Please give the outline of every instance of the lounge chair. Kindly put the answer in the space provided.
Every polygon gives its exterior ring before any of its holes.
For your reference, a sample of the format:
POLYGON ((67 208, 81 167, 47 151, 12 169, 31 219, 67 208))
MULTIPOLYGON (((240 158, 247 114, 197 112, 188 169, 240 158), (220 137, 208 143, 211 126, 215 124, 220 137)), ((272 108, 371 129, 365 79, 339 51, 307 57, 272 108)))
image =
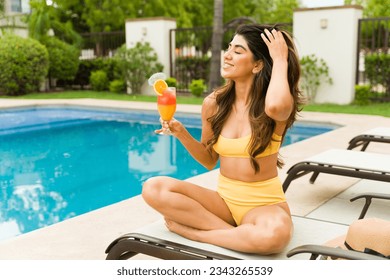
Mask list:
POLYGON ((310 179, 310 183, 314 183, 320 173, 324 173, 366 179, 388 182, 390 182, 390 154, 385 154, 373 153, 339 149, 330 149, 293 165, 287 172, 287 176, 283 183, 283 190, 286 192, 291 182, 296 179, 310 173, 313 173, 310 179))
POLYGON ((357 147, 362 146, 361 151, 365 151, 367 147, 371 142, 390 143, 390 127, 380 127, 367 131, 362 134, 356 136, 349 141, 349 145, 347 149, 351 150, 357 147))
MULTIPOLYGON (((290 250, 300 245, 309 243, 322 244, 335 236, 342 235, 346 233, 348 226, 343 224, 335 223, 308 218, 293 216, 294 230, 294 234, 291 241, 284 251, 278 254, 264 256, 242 253, 226 249, 212 245, 189 240, 167 230, 162 220, 156 222, 140 229, 133 233, 126 234, 113 241, 106 249, 107 260, 120 259, 128 259, 138 254, 142 254, 162 259, 169 259, 173 260, 186 259, 210 260, 215 259, 224 259, 228 260, 241 259, 265 259, 269 260, 280 259, 287 259, 286 253, 290 250)), ((304 256, 297 256, 296 259, 308 259, 304 256)))
MULTIPOLYGON (((321 257, 325 257, 347 259, 355 259, 386 260, 390 257, 374 255, 360 252, 349 251, 344 248, 335 248, 323 245, 316 245, 308 244, 299 246, 287 252, 287 257, 292 257, 297 255, 306 253, 310 254, 310 260, 315 260, 321 257), (359 255, 355 255, 356 252, 359 255)), ((363 193, 365 194, 360 194, 350 199, 351 203, 352 202, 361 198, 365 198, 366 202, 360 214, 359 219, 360 220, 364 218, 373 198, 378 199, 390 200, 390 195, 386 194, 370 193, 363 193)))

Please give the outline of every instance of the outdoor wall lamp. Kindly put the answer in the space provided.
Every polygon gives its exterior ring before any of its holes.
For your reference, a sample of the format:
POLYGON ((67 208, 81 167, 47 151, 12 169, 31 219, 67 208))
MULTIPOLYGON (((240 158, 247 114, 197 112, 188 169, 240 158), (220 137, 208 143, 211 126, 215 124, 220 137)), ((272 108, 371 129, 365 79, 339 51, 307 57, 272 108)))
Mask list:
POLYGON ((328 19, 321 19, 320 21, 320 25, 321 29, 326 29, 328 26, 328 19))

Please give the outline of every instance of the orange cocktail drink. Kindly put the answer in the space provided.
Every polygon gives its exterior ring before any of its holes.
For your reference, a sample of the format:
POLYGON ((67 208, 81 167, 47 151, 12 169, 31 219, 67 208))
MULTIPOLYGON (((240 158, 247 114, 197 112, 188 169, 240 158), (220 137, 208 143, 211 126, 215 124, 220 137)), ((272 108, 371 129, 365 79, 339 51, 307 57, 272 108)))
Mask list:
POLYGON ((164 89, 162 93, 162 95, 158 95, 157 104, 158 109, 160 116, 163 121, 170 121, 173 117, 176 110, 176 88, 172 87, 167 87, 169 88, 164 89))
POLYGON ((169 87, 165 80, 166 76, 164 73, 160 72, 152 75, 148 80, 149 85, 153 87, 153 89, 157 96, 157 105, 163 126, 159 134, 168 135, 172 135, 171 131, 167 125, 170 120, 172 120, 176 110, 176 87, 169 87))

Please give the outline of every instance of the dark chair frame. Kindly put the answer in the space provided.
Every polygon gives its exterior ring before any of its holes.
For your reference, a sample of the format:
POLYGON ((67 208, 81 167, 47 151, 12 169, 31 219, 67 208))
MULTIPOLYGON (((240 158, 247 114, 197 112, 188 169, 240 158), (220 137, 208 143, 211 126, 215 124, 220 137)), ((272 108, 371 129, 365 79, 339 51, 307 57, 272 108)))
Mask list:
POLYGON ((370 205, 371 205, 372 199, 379 199, 390 200, 390 194, 374 193, 370 192, 368 193, 364 193, 356 196, 350 199, 351 202, 355 201, 355 200, 363 198, 365 199, 365 203, 363 208, 360 214, 358 219, 363 219, 365 216, 367 212, 370 205))
POLYGON ((316 260, 320 257, 329 257, 333 259, 342 258, 340 259, 355 260, 386 260, 386 258, 366 253, 342 249, 319 245, 303 245, 290 250, 287 254, 288 258, 298 254, 307 253, 311 253, 310 260, 316 260))
POLYGON ((237 260, 234 257, 216 253, 185 245, 153 237, 148 235, 137 233, 130 233, 122 236, 113 241, 107 248, 105 252, 107 255, 106 260, 123 260, 128 259, 138 254, 145 254, 154 257, 167 260, 237 260))
MULTIPOLYGON (((308 181, 312 184, 315 182, 319 174, 322 173, 365 179, 381 181, 386 182, 390 182, 390 171, 378 170, 371 169, 352 166, 333 164, 308 160, 304 160, 306 161, 299 162, 290 167, 287 172, 287 176, 283 183, 283 191, 286 192, 288 188, 292 181, 310 173, 313 173, 308 181)), ((361 152, 356 151, 357 154, 361 152)))
POLYGON ((378 135, 365 134, 361 134, 356 136, 349 141, 349 145, 346 149, 351 150, 360 146, 362 146, 360 151, 365 151, 370 143, 372 142, 385 143, 390 143, 390 137, 386 136, 378 135))

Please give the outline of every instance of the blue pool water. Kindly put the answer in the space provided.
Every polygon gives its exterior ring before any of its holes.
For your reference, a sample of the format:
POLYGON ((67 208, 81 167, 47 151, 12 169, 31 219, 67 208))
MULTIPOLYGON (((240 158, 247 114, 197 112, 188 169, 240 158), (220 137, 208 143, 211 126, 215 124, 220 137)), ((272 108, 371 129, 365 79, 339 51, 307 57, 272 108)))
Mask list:
MULTIPOLYGON (((208 171, 191 157, 178 140, 172 137, 156 135, 153 131, 160 126, 156 112, 96 110, 72 107, 40 107, 33 108, 6 110, 0 111, 0 240, 5 239, 59 222, 66 219, 115 203, 140 194, 142 184, 147 178, 158 175, 167 175, 180 179, 185 179, 208 171)), ((285 145, 323 133, 333 129, 331 125, 298 124, 287 135, 285 145)), ((194 137, 200 140, 200 119, 196 116, 177 114, 177 118, 184 123, 194 137)))

